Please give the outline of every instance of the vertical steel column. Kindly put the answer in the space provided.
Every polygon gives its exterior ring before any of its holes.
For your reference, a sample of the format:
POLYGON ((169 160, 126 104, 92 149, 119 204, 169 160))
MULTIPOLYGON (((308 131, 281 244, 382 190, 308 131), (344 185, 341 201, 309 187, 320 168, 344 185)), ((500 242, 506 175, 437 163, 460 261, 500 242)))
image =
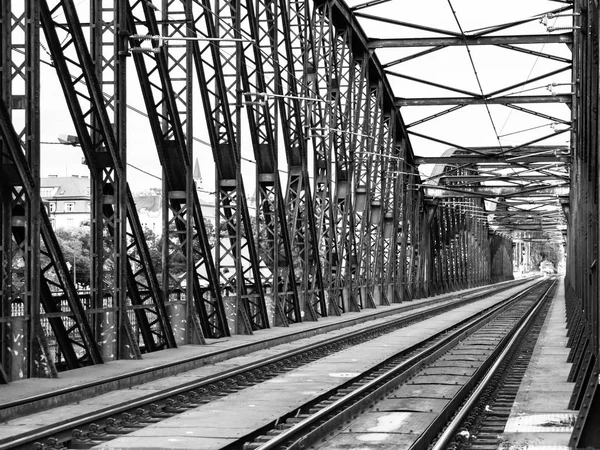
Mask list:
POLYGON ((386 158, 385 144, 386 140, 386 121, 383 103, 383 87, 380 80, 376 85, 371 87, 371 118, 373 122, 371 151, 373 155, 372 164, 369 170, 371 174, 369 188, 368 223, 369 227, 368 231, 370 243, 369 256, 367 263, 369 270, 368 277, 370 281, 368 293, 372 298, 373 305, 382 305, 386 303, 383 297, 381 284, 382 280, 381 266, 382 262, 383 244, 381 237, 381 224, 383 220, 383 190, 386 158))
POLYGON ((191 0, 163 0, 161 7, 161 20, 160 35, 168 39, 182 39, 169 41, 160 51, 164 52, 173 94, 172 103, 162 100, 162 134, 169 139, 173 139, 172 121, 168 120, 169 115, 178 115, 181 128, 184 133, 180 145, 185 147, 181 149, 186 155, 186 169, 178 188, 168 182, 168 171, 163 166, 163 237, 164 235, 162 281, 164 302, 169 305, 170 319, 178 340, 182 344, 193 344, 204 343, 204 333, 197 319, 198 314, 194 300, 194 229, 193 225, 194 213, 194 196, 193 172, 190 164, 193 159, 193 96, 192 85, 193 63, 192 41, 188 39, 193 37, 192 29, 186 18, 186 10, 191 9, 191 0), (184 273, 176 272, 175 268, 183 260, 184 273))
POLYGON ((573 100, 573 122, 579 125, 571 138, 574 142, 572 180, 576 180, 570 191, 569 237, 567 287, 567 305, 571 315, 569 328, 573 369, 570 378, 576 384, 568 407, 580 410, 571 437, 570 445, 577 448, 595 448, 600 446, 600 431, 598 427, 600 416, 600 324, 598 251, 600 238, 599 223, 599 201, 598 197, 600 166, 598 151, 600 144, 598 136, 598 115, 600 35, 600 18, 598 3, 589 0, 574 3, 574 13, 581 15, 573 21, 581 28, 574 31, 573 78, 575 89, 573 100))
POLYGON ((391 159, 394 175, 390 194, 394 197, 391 200, 392 214, 388 214, 384 219, 384 234, 390 234, 390 271, 389 278, 391 303, 400 303, 408 298, 405 281, 410 278, 410 272, 412 272, 412 256, 407 252, 408 248, 403 237, 411 231, 407 228, 407 212, 413 208, 407 203, 408 199, 407 193, 410 176, 405 163, 407 157, 405 135, 405 131, 401 126, 401 118, 393 114, 394 125, 392 137, 393 143, 391 159), (400 276, 400 270, 407 276, 403 281, 400 276))
POLYGON ((406 249, 405 254, 401 261, 403 267, 406 259, 406 268, 407 276, 405 285, 403 287, 403 299, 407 300, 411 300, 423 297, 429 295, 425 289, 425 275, 423 261, 430 251, 429 247, 423 249, 420 244, 422 237, 421 219, 423 208, 423 201, 421 192, 416 186, 418 183, 418 176, 413 172, 414 168, 405 163, 408 155, 405 150, 404 163, 404 170, 412 172, 407 178, 407 183, 405 191, 405 207, 403 211, 403 216, 402 234, 406 249))
POLYGON ((356 60, 356 71, 359 75, 355 77, 356 86, 355 91, 356 110, 354 116, 354 128, 357 133, 353 135, 354 161, 353 169, 354 173, 353 179, 354 207, 353 216, 355 252, 353 256, 352 269, 354 276, 354 294, 359 301, 362 308, 374 308, 375 306, 367 292, 369 280, 368 275, 367 261, 370 245, 370 237, 368 223, 368 205, 370 201, 370 191, 369 187, 370 173, 368 169, 372 164, 373 156, 370 143, 373 138, 371 137, 372 125, 368 115, 371 109, 370 82, 368 67, 368 59, 365 54, 361 58, 356 60))
POLYGON ((315 189, 313 200, 315 210, 318 244, 325 252, 322 262, 322 270, 329 314, 338 315, 344 312, 334 290, 334 279, 338 253, 336 246, 337 240, 335 236, 336 229, 334 225, 332 191, 333 187, 332 174, 332 151, 329 131, 332 111, 331 106, 333 90, 337 88, 332 66, 334 42, 334 27, 332 23, 330 5, 326 3, 313 7, 311 20, 314 46, 311 65, 314 69, 315 77, 308 97, 325 100, 325 105, 321 102, 309 102, 306 120, 307 133, 311 138, 314 151, 314 183, 315 189))
MULTIPOLYGON (((49 356, 40 321, 40 223, 37 219, 41 205, 39 195, 28 195, 17 177, 8 175, 11 170, 9 143, 0 141, 0 164, 4 172, 0 188, 2 195, 2 236, 1 245, 2 271, 1 282, 2 294, 2 328, 0 336, 3 373, 0 378, 6 381, 25 377, 51 375, 56 369, 41 362, 49 356)), ((15 4, 10 1, 2 2, 0 25, 0 82, 2 99, 17 130, 18 138, 34 183, 39 188, 40 148, 39 113, 39 10, 36 2, 28 1, 15 4)))
POLYGON ((275 54, 278 50, 281 64, 275 66, 281 95, 288 92, 288 96, 279 97, 282 137, 285 147, 288 166, 288 178, 284 201, 287 206, 291 245, 298 258, 301 281, 299 294, 306 320, 315 320, 328 314, 325 292, 312 191, 308 170, 308 150, 312 132, 306 124, 310 122, 309 115, 313 102, 318 100, 312 100, 316 75, 313 32, 309 3, 302 0, 280 0, 279 7, 283 29, 288 31, 282 34, 284 45, 272 50, 275 54))
POLYGON ((431 260, 432 268, 432 282, 433 294, 436 295, 443 293, 441 256, 440 253, 441 249, 440 242, 439 210, 442 205, 438 205, 432 212, 432 218, 430 224, 430 230, 432 245, 432 256, 431 260))
POLYGON ((256 2, 256 8, 250 3, 242 7, 241 26, 245 29, 249 29, 253 42, 243 42, 241 73, 247 114, 256 163, 257 208, 256 221, 261 280, 263 285, 272 287, 272 293, 269 297, 273 300, 274 324, 286 326, 290 323, 301 321, 301 307, 298 294, 298 284, 293 255, 285 203, 283 198, 278 168, 279 138, 278 108, 280 104, 278 100, 286 95, 281 88, 281 74, 279 68, 280 35, 278 31, 278 20, 282 19, 277 2, 270 0, 256 2))
MULTIPOLYGON (((113 0, 93 0, 90 5, 90 57, 94 63, 95 71, 94 76, 98 81, 103 98, 102 104, 113 124, 109 130, 102 132, 102 126, 97 112, 91 121, 96 129, 91 135, 96 139, 104 139, 103 134, 114 134, 117 156, 124 164, 115 186, 103 185, 110 182, 112 169, 107 168, 116 165, 105 144, 98 152, 98 158, 88 158, 92 179, 92 197, 94 206, 100 203, 103 216, 111 217, 114 213, 108 203, 102 200, 103 192, 117 191, 117 197, 122 196, 128 218, 117 225, 121 227, 118 231, 122 236, 119 245, 124 246, 128 261, 123 261, 128 292, 120 313, 122 334, 129 336, 120 345, 128 345, 127 340, 136 342, 131 353, 126 347, 121 352, 126 357, 137 356, 137 342, 143 342, 142 352, 150 352, 175 345, 165 307, 161 302, 158 282, 131 193, 126 183, 127 123, 127 80, 126 59, 130 56, 127 41, 127 4, 113 0)), ((98 236, 98 208, 92 208, 92 240, 99 245, 104 239, 98 236)), ((112 313, 107 313, 103 318, 97 317, 98 336, 102 334, 103 321, 112 320, 112 313)), ((106 230, 114 242, 117 234, 110 223, 106 230)))
POLYGON ((352 137, 353 113, 352 103, 354 70, 355 68, 350 50, 352 35, 349 29, 337 30, 334 39, 334 50, 332 54, 332 65, 331 69, 333 76, 332 82, 335 87, 331 92, 331 107, 332 113, 330 117, 329 130, 330 145, 333 149, 335 170, 335 187, 333 209, 337 255, 337 266, 335 267, 334 294, 345 310, 356 311, 360 310, 352 289, 351 264, 352 247, 351 243, 350 218, 352 211, 352 162, 350 154, 350 142, 352 137))
MULTIPOLYGON (((106 360, 132 357, 135 353, 130 353, 128 349, 130 338, 125 338, 131 331, 127 314, 127 293, 126 196, 125 159, 126 139, 124 122, 116 105, 125 102, 125 65, 117 60, 126 57, 115 52, 117 19, 114 0, 93 0, 90 5, 91 25, 90 54, 94 69, 94 73, 103 95, 108 95, 109 101, 102 99, 108 109, 112 109, 113 117, 109 118, 116 129, 116 150, 124 163, 119 175, 107 154, 108 149, 99 144, 102 139, 100 130, 102 126, 98 113, 92 109, 92 113, 89 119, 92 130, 91 137, 95 144, 96 159, 99 163, 90 168, 92 175, 91 197, 92 209, 91 225, 92 255, 92 275, 90 288, 92 295, 92 307, 97 310, 107 310, 93 315, 97 342, 102 342, 103 355, 106 360)), ((75 6, 65 2, 65 8, 72 7, 75 13, 75 6)))
MULTIPOLYGON (((180 211, 187 215, 190 204, 182 210, 182 199, 191 194, 194 206, 190 212, 193 216, 193 249, 195 270, 192 278, 185 281, 192 284, 194 304, 198 316, 191 316, 182 334, 194 333, 190 340, 200 342, 203 336, 213 338, 228 336, 229 332, 217 276, 211 252, 211 245, 196 192, 190 189, 188 171, 192 171, 191 161, 185 145, 186 140, 169 73, 165 49, 155 46, 141 48, 141 43, 146 40, 143 34, 137 33, 137 23, 146 28, 146 33, 155 36, 159 34, 159 28, 154 9, 146 2, 137 1, 128 3, 128 27, 130 34, 139 36, 130 40, 131 50, 141 87, 150 125, 163 170, 164 180, 168 187, 166 192, 176 192, 169 201, 169 207, 173 212, 180 211), (161 115, 163 103, 168 106, 168 115, 161 115), (167 131, 163 133, 162 120, 170 124, 167 131)), ((180 234, 178 240, 182 250, 189 249, 185 227, 188 223, 187 217, 174 214, 170 217, 180 234)), ((191 40, 194 59, 199 55, 197 41, 191 40)), ((187 25, 193 22, 190 10, 185 10, 187 25)), ((178 293, 176 289, 165 299, 177 298, 178 293)), ((187 31, 195 37, 194 27, 186 25, 187 31)), ((165 224, 169 219, 168 210, 166 215, 165 224)), ((170 328, 170 321, 166 319, 166 323, 170 328)), ((188 5, 176 3, 172 5, 188 5)), ((165 306, 163 301, 158 304, 165 306)), ((177 280, 183 285, 183 280, 177 280)))
POLYGON ((438 264, 440 265, 442 293, 446 293, 450 291, 448 247, 448 236, 446 203, 442 201, 438 210, 439 243, 440 258, 438 264))
POLYGON ((437 283, 438 279, 436 267, 437 258, 436 251, 436 237, 434 233, 434 229, 435 213, 438 206, 437 202, 431 202, 423 200, 423 209, 420 215, 420 239, 418 243, 419 247, 419 253, 420 271, 422 274, 422 290, 426 296, 437 294, 437 283))
POLYGON ((381 263, 380 270, 381 276, 380 281, 383 304, 388 305, 394 302, 394 291, 391 287, 391 283, 395 266, 394 261, 396 254, 396 241, 394 232, 395 210, 395 199, 397 194, 395 190, 397 174, 396 135, 396 124, 395 111, 392 109, 385 112, 384 128, 385 130, 385 142, 382 152, 382 183, 383 181, 381 200, 381 216, 379 226, 379 234, 381 241, 381 263))
POLYGON ((376 283, 376 266, 379 242, 377 238, 378 224, 381 217, 381 207, 379 191, 377 187, 381 180, 381 169, 382 159, 381 155, 382 117, 382 87, 381 82, 370 81, 368 85, 366 119, 369 124, 369 138, 366 144, 366 152, 368 156, 366 168, 367 174, 365 188, 365 211, 363 215, 363 223, 362 258, 364 262, 363 271, 364 283, 368 304, 374 307, 381 304, 379 293, 376 283))
MULTIPOLYGON (((0 384, 8 383, 11 379, 12 355, 10 351, 12 340, 12 334, 9 321, 12 314, 12 255, 11 210, 10 206, 12 194, 10 186, 3 183, 0 187, 0 297, 0 316, 3 320, 0 324, 0 384)), ((11 1, 2 1, 0 6, 0 96, 4 104, 9 105, 11 87, 10 81, 11 47, 11 1)), ((2 167, 11 162, 6 155, 6 143, 0 138, 0 163, 2 167)))
POLYGON ((216 168, 216 215, 225 235, 218 236, 216 249, 217 271, 221 287, 229 292, 236 293, 230 300, 237 303, 237 332, 248 333, 269 326, 263 288, 260 283, 259 262, 241 172, 241 123, 242 91, 240 68, 242 57, 242 39, 239 6, 235 1, 220 1, 215 12, 210 2, 202 1, 203 12, 198 20, 194 19, 197 31, 201 27, 207 38, 218 40, 194 51, 194 61, 202 87, 203 103, 210 119, 209 128, 216 168), (232 10, 236 11, 235 15, 230 14, 232 10))
MULTIPOLYGON (((53 232, 45 208, 41 207, 39 214, 41 225, 41 233, 44 243, 44 265, 41 271, 41 292, 40 299, 46 312, 54 316, 47 319, 53 332, 57 351, 52 355, 47 355, 36 360, 37 368, 55 376, 56 370, 55 365, 61 364, 60 369, 73 369, 85 364, 95 364, 103 362, 99 350, 93 339, 92 332, 76 292, 75 287, 53 232), (51 286, 64 295, 54 297, 51 286), (79 348, 80 356, 75 353, 75 348, 79 348), (66 307, 67 311, 62 310, 66 307)), ((11 172, 4 179, 13 179, 15 185, 23 186, 26 197, 31 198, 39 194, 39 190, 33 178, 17 134, 12 125, 10 116, 4 102, 0 100, 0 135, 4 143, 5 157, 12 161, 11 172)), ((46 326, 44 331, 36 332, 36 337, 42 349, 45 349, 45 335, 49 330, 46 326)), ((16 238, 22 240, 22 234, 15 233, 16 238)))
MULTIPOLYGON (((65 0, 55 4, 51 10, 46 2, 42 3, 42 22, 48 43, 83 151, 95 183, 99 183, 97 191, 103 197, 96 200, 92 212, 92 227, 99 225, 99 214, 103 215, 102 224, 106 232, 101 235, 99 231, 93 230, 92 234, 95 244, 107 247, 96 254, 98 267, 107 258, 111 258, 112 270, 109 278, 105 280, 99 273, 95 273, 95 290, 92 294, 98 307, 95 311, 97 315, 96 330, 103 337, 106 344, 104 351, 109 358, 122 357, 140 357, 140 351, 127 314, 127 277, 132 287, 135 283, 136 271, 127 266, 126 222, 128 215, 132 230, 138 243, 144 240, 135 209, 130 201, 131 195, 126 185, 124 164, 122 158, 123 150, 119 148, 113 125, 108 115, 105 98, 94 70, 94 66, 80 23, 75 6, 71 0, 65 0), (112 283, 110 287, 113 297, 104 296, 104 284, 112 283), (80 91, 79 80, 85 80, 84 91, 80 91), (56 18, 66 22, 58 22, 53 19, 53 13, 56 18), (129 206, 129 214, 124 213, 129 206), (63 39, 59 38, 58 31, 63 39)), ((138 244, 136 250, 145 249, 143 257, 138 259, 148 265, 149 259, 146 245, 138 244)), ((141 306, 143 299, 138 295, 134 295, 136 306, 141 306)), ((151 339, 153 333, 147 332, 145 338, 151 339)), ((161 317, 161 326, 164 326, 164 317, 161 317)), ((156 311, 162 314, 159 304, 156 311)), ((124 49, 124 41, 119 44, 124 49)))

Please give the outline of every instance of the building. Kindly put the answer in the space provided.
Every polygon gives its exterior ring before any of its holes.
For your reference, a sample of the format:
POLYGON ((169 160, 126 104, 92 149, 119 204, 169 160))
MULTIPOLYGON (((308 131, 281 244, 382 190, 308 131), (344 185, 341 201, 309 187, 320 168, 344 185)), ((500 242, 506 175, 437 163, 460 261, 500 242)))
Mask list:
POLYGON ((162 208, 162 197, 160 191, 159 192, 135 195, 134 200, 138 214, 138 217, 143 229, 147 228, 152 231, 157 235, 162 235, 162 219, 163 215, 162 208))
MULTIPOLYGON (((143 228, 147 228, 158 235, 162 235, 162 219, 163 215, 162 206, 162 194, 159 192, 147 192, 142 194, 138 194, 134 196, 134 200, 138 214, 139 220, 143 228)), ((209 221, 214 225, 215 223, 215 213, 214 196, 198 191, 198 195, 203 214, 203 218, 209 221)))
MULTIPOLYGON (((150 189, 149 191, 135 195, 134 200, 142 228, 146 228, 158 235, 162 235, 162 219, 163 215, 162 206, 162 190, 156 189, 150 189)), ((204 219, 209 221, 215 226, 215 195, 208 192, 203 189, 202 178, 198 160, 197 158, 194 163, 193 173, 193 177, 196 187, 196 192, 198 196, 204 219)))
POLYGON ((41 200, 45 205, 54 228, 78 227, 85 222, 89 222, 90 216, 90 179, 86 176, 80 176, 74 175, 69 177, 52 176, 41 178, 40 189, 41 200))
MULTIPOLYGON (((90 178, 86 176, 61 177, 52 175, 41 179, 41 198, 45 205, 54 228, 79 227, 82 223, 90 221, 90 201, 91 197, 90 190, 90 178)), ((162 190, 156 189, 150 189, 149 191, 135 195, 134 199, 140 222, 143 228, 147 228, 158 235, 162 235, 162 190)), ((193 173, 197 191, 204 218, 215 225, 215 196, 202 188, 202 178, 197 158, 196 160, 193 173)))

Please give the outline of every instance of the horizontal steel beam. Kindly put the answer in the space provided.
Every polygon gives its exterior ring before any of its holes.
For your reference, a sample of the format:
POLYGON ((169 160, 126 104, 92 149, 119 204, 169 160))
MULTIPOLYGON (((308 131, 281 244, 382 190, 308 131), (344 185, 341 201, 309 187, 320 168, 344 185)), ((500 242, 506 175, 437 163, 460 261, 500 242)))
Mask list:
MULTIPOLYGON (((467 148, 474 153, 481 154, 488 154, 493 155, 502 152, 506 155, 510 155, 528 153, 555 152, 565 154, 569 152, 570 148, 564 145, 524 145, 520 146, 482 146, 478 147, 474 146, 467 148)), ((462 149, 457 149, 454 154, 461 155, 463 151, 462 149)))
POLYGON ((549 183, 545 184, 536 184, 532 183, 526 184, 493 184, 490 183, 486 184, 459 184, 449 185, 439 184, 438 186, 443 189, 472 190, 478 191, 483 189, 490 190, 512 189, 516 189, 535 190, 545 188, 553 188, 557 187, 556 183, 552 184, 549 183))
POLYGON ((443 157, 415 157, 415 164, 442 164, 446 165, 457 164, 476 164, 499 163, 504 163, 503 168, 518 164, 543 163, 549 163, 558 162, 566 163, 570 162, 570 156, 538 155, 524 156, 506 155, 495 155, 485 156, 481 155, 461 156, 462 155, 443 157), (510 158, 517 158, 512 162, 510 158))
POLYGON ((564 216, 562 210, 556 209, 557 210, 534 211, 536 210, 526 211, 508 211, 504 210, 488 211, 489 214, 498 217, 522 217, 526 218, 529 216, 538 217, 554 217, 557 215, 564 216))
POLYGON ((517 174, 507 176, 481 175, 459 176, 443 176, 439 178, 439 184, 450 184, 454 186, 464 185, 473 183, 492 182, 513 182, 536 181, 563 180, 567 180, 570 178, 565 174, 561 175, 557 174, 551 175, 526 175, 520 176, 517 174))
POLYGON ((567 94, 560 94, 558 95, 506 96, 489 98, 481 97, 443 97, 421 98, 395 98, 395 104, 397 107, 408 106, 425 106, 472 105, 495 104, 503 105, 514 104, 568 103, 570 103, 573 95, 567 94))
POLYGON ((503 44, 512 45, 535 44, 568 44, 573 42, 573 38, 572 33, 565 33, 561 34, 525 35, 501 36, 483 36, 475 37, 471 36, 459 37, 441 37, 417 38, 370 39, 368 45, 370 49, 385 48, 414 47, 456 46, 465 45, 499 45, 503 44))
POLYGON ((493 226, 494 224, 491 225, 495 231, 516 231, 514 230, 521 231, 538 231, 536 230, 545 231, 559 231, 563 229, 559 227, 561 224, 553 224, 549 225, 543 224, 542 225, 538 224, 533 224, 529 225, 523 224, 511 224, 511 226, 504 226, 506 225, 495 227, 493 226))
POLYGON ((432 197, 459 197, 468 196, 472 194, 479 196, 500 197, 515 196, 519 195, 528 196, 563 196, 569 194, 569 186, 557 186, 553 187, 541 186, 539 188, 527 187, 496 187, 480 186, 452 188, 447 186, 436 186, 434 187, 425 187, 425 195, 432 197))

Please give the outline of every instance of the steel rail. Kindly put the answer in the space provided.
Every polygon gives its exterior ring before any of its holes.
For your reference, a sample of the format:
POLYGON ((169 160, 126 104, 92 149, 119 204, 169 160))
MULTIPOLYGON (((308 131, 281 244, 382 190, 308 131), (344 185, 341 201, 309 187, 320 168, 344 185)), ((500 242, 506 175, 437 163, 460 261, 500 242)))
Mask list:
MULTIPOLYGON (((430 300, 419 305, 415 305, 411 309, 430 306, 443 300, 443 304, 424 311, 416 312, 400 318, 394 319, 386 323, 372 326, 333 338, 326 341, 307 345, 292 351, 270 357, 213 375, 176 386, 120 405, 108 407, 80 417, 76 420, 41 428, 35 432, 14 440, 9 444, 0 444, 0 450, 6 450, 34 443, 49 437, 63 434, 78 427, 113 416, 158 402, 177 395, 240 375, 250 371, 262 368, 320 348, 334 344, 346 342, 353 338, 386 328, 400 325, 404 322, 410 322, 421 319, 422 316, 434 314, 442 311, 447 308, 459 307, 463 304, 471 302, 490 293, 484 289, 477 289, 475 294, 467 298, 462 298, 453 302, 449 299, 430 300)), ((512 281, 506 289, 516 286, 512 281)), ((188 358, 192 360, 201 358, 188 358)), ((143 370, 144 374, 149 370, 143 370)), ((169 366, 175 364, 170 362, 169 366)))
MULTIPOLYGON (((0 404, 0 411, 8 409, 23 406, 35 402, 40 401, 67 394, 122 381, 132 377, 136 377, 159 370, 163 371, 172 367, 189 364, 204 359, 211 358, 231 350, 220 350, 203 355, 190 357, 176 361, 148 367, 123 374, 105 378, 105 379, 82 384, 75 385, 45 393, 26 397, 16 400, 0 404)), ((390 314, 398 314, 412 310, 417 308, 424 307, 446 300, 451 300, 452 297, 444 299, 431 299, 418 304, 411 305, 390 314)), ((358 318, 349 318, 332 325, 325 325, 321 328, 325 331, 316 334, 323 334, 329 332, 328 329, 335 325, 342 325, 352 322, 356 322, 358 318)), ((513 280, 499 287, 499 290, 518 286, 522 281, 529 281, 527 279, 517 281, 513 280)), ((475 289, 466 295, 476 295, 493 288, 493 285, 488 285, 475 289)), ((232 348, 236 350, 241 350, 245 348, 252 347, 256 343, 247 343, 232 348)), ((261 341, 265 343, 273 342, 281 339, 281 337, 275 337, 261 341)), ((287 336, 303 335, 308 330, 304 330, 287 336)), ((386 324, 376 325, 373 329, 379 327, 388 326, 392 321, 386 324)), ((338 341, 338 338, 334 338, 330 343, 338 341)))
POLYGON ((478 400, 480 396, 490 384, 494 376, 507 358, 512 349, 521 339, 523 334, 535 318, 544 304, 544 300, 557 282, 556 279, 542 295, 536 305, 521 322, 520 326, 515 332, 488 371, 468 398, 463 404, 453 417, 440 436, 430 448, 430 450, 444 450, 449 442, 456 434, 463 421, 478 400))
MULTIPOLYGON (((358 404, 367 404, 387 390, 390 383, 394 382, 397 377, 407 373, 411 373, 424 365, 424 359, 430 359, 463 336, 498 312, 506 308, 539 286, 544 281, 542 280, 527 288, 502 302, 491 307, 484 313, 480 312, 473 315, 478 316, 473 322, 473 316, 464 320, 462 326, 438 342, 431 348, 423 350, 374 379, 315 413, 274 437, 260 446, 255 450, 273 450, 282 448, 291 449, 298 449, 307 444, 306 440, 308 435, 312 435, 320 432, 321 424, 318 428, 301 435, 322 420, 344 406, 354 407, 358 404), (296 439, 290 446, 284 444, 292 439, 296 439), (301 438, 296 438, 299 434, 301 438)), ((404 351, 408 353, 421 344, 417 343, 404 351)), ((446 329, 428 339, 433 339, 446 333, 446 329)), ((336 418, 341 414, 350 415, 343 412, 336 414, 336 418)))

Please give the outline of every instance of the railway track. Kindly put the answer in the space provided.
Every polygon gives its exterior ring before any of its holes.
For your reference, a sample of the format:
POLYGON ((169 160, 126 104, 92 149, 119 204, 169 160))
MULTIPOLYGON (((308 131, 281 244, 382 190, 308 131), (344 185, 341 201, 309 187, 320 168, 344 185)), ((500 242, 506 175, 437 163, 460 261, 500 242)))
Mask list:
POLYGON ((451 422, 447 424, 443 432, 437 439, 431 450, 496 450, 501 443, 500 436, 510 415, 511 409, 530 361, 545 318, 548 311, 549 303, 545 302, 537 305, 536 309, 529 319, 522 324, 477 388, 473 390, 455 414, 451 422))
MULTIPOLYGON (((135 386, 145 379, 150 380, 190 370, 201 366, 226 360, 229 352, 222 350, 185 358, 172 362, 165 363, 127 373, 121 375, 111 376, 91 382, 79 383, 39 394, 20 398, 0 403, 0 421, 5 421, 69 403, 69 398, 73 401, 80 401, 112 390, 135 386)), ((467 293, 461 292, 444 295, 443 297, 404 303, 401 309, 391 314, 382 310, 382 314, 376 316, 381 318, 425 307, 440 305, 453 301, 464 301, 458 305, 478 300, 506 289, 517 286, 527 280, 515 280, 502 283, 498 286, 487 286, 471 289, 467 293)), ((292 340, 298 340, 310 335, 319 335, 328 333, 350 325, 364 323, 367 319, 358 317, 333 324, 325 324, 315 329, 299 331, 289 334, 288 338, 292 340)), ((236 354, 249 354, 267 346, 274 347, 287 342, 285 338, 275 337, 262 340, 258 343, 235 346, 236 354)))
MULTIPOLYGON (((34 448, 38 450, 65 448, 90 448, 94 446, 210 402, 221 397, 260 383, 305 364, 312 362, 343 349, 377 337, 443 312, 477 300, 479 296, 472 297, 440 305, 429 302, 430 307, 425 311, 416 312, 380 325, 372 326, 360 331, 340 336, 327 342, 302 347, 290 353, 249 364, 220 374, 163 391, 159 394, 145 397, 134 403, 107 408, 91 416, 83 417, 70 423, 47 427, 20 437, 10 442, 0 441, 0 449, 11 448, 34 448)), ((377 377, 377 370, 369 374, 370 378, 377 377)), ((441 341, 445 338, 441 335, 434 340, 441 341)), ((409 354, 404 358, 410 358, 409 354)))
POLYGON ((419 378, 438 373, 463 373, 465 377, 461 387, 423 431, 400 443, 394 442, 398 447, 413 450, 427 449, 433 441, 435 450, 467 448, 486 450, 497 447, 485 446, 490 443, 484 433, 496 433, 502 425, 495 419, 507 417, 520 380, 526 368, 525 360, 518 357, 526 345, 533 346, 535 342, 532 336, 525 340, 522 335, 531 331, 534 320, 543 321, 544 314, 554 284, 543 283, 501 304, 468 323, 459 324, 444 332, 401 353, 326 396, 277 421, 274 426, 262 430, 245 443, 237 442, 227 449, 262 450, 316 448, 353 448, 348 439, 350 433, 368 435, 373 422, 352 424, 354 419, 369 410, 377 410, 377 405, 389 395, 409 383, 419 383, 419 378), (454 355, 476 354, 478 358, 467 358, 471 363, 467 369, 454 355), (490 408, 489 404, 492 397, 503 403, 501 407, 495 404, 490 408), (515 364, 508 364, 506 354, 514 355, 515 364), (454 416, 452 423, 446 426, 448 418, 454 416), (512 370, 519 368, 516 378, 512 370), (470 439, 480 433, 478 440, 470 439), (346 429, 346 435, 337 431, 346 429), (497 367, 504 368, 501 374, 497 367), (474 353, 472 347, 479 347, 474 353), (478 420, 482 416, 487 420, 478 420))

